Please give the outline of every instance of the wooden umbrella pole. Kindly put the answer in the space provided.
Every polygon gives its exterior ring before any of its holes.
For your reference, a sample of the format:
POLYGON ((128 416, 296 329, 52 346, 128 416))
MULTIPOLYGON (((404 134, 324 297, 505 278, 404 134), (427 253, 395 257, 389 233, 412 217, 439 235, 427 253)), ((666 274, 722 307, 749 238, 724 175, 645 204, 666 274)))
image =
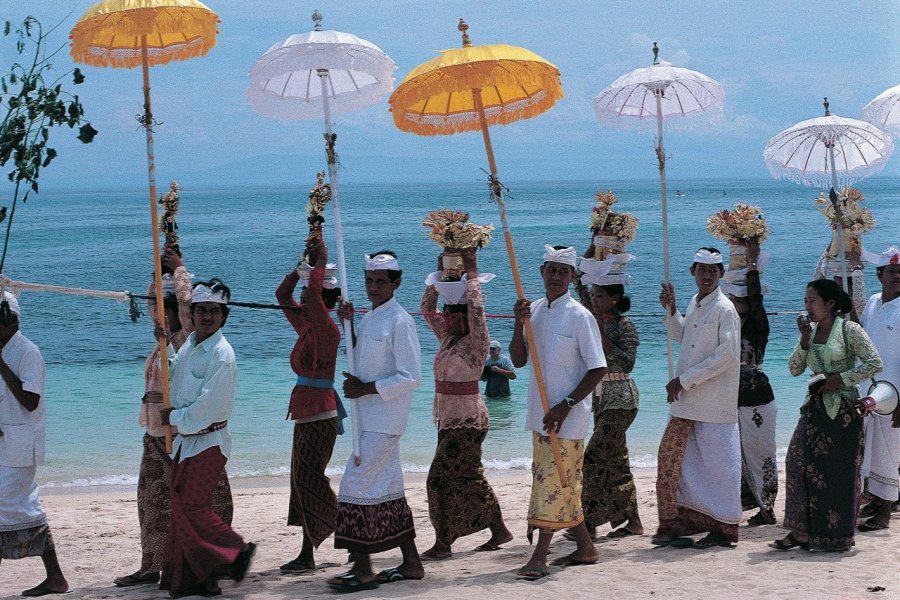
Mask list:
MULTIPOLYGON (((159 322, 163 329, 167 329, 162 288, 162 274, 159 237, 155 173, 155 160, 153 142, 151 99, 149 77, 149 59, 147 46, 146 35, 141 40, 144 107, 143 125, 146 135, 151 223, 156 304, 159 322)), ((164 340, 159 342, 161 377, 162 399, 163 408, 168 409, 170 405, 169 382, 169 373, 167 351, 167 346, 164 340)), ((165 432, 166 451, 171 454, 172 448, 172 430, 170 425, 165 425, 165 432)))
MULTIPOLYGON (((662 92, 655 92, 656 104, 658 139, 658 144, 656 150, 658 160, 660 176, 661 206, 662 213, 664 276, 665 283, 670 284, 669 237, 667 211, 667 194, 665 170, 665 151, 663 141, 663 121, 661 101, 662 92)), ((672 338, 667 329, 666 333, 667 345, 668 374, 670 382, 674 377, 673 356, 673 349, 672 338)))
MULTIPOLYGON (((341 294, 344 301, 349 301, 345 256, 343 241, 336 157, 334 149, 335 141, 330 115, 327 84, 330 72, 326 69, 320 69, 316 71, 320 78, 325 126, 326 152, 335 225, 335 229, 338 258, 338 272, 340 280, 341 294)), ((359 445, 360 429, 358 399, 351 399, 351 419, 352 447, 354 462, 357 466, 361 464, 361 457, 359 445)), ((350 320, 343 320, 342 325, 344 330, 347 370, 352 375, 356 374, 353 346, 352 326, 350 320)))
MULTIPOLYGON (((500 212, 501 224, 503 230, 511 268, 519 300, 525 298, 510 229, 507 220, 505 207, 502 197, 502 189, 497 181, 497 171, 480 89, 472 89, 475 107, 478 112, 491 174, 491 183, 500 212)), ((531 353, 532 367, 538 387, 541 403, 545 414, 549 413, 550 407, 548 397, 530 319, 525 319, 524 326, 526 338, 529 348, 534 349, 531 353)), ((568 487, 569 483, 567 479, 556 432, 550 431, 549 436, 556 466, 562 487, 568 487)))

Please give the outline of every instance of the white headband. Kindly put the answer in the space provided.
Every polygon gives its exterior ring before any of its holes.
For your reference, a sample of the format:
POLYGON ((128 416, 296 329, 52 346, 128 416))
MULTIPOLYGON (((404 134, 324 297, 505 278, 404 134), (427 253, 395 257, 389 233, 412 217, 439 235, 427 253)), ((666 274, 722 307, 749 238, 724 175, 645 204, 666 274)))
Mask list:
POLYGON ((892 264, 900 264, 900 250, 895 246, 889 246, 881 254, 869 252, 865 250, 862 251, 862 258, 868 262, 872 263, 876 267, 883 267, 892 264))
POLYGON ((3 295, 1 300, 6 300, 9 305, 10 311, 18 316, 21 316, 20 307, 16 297, 12 293, 8 291, 4 291, 3 295))
POLYGON ((193 288, 192 295, 192 303, 198 303, 209 302, 221 304, 227 304, 227 300, 225 298, 224 291, 220 290, 213 291, 208 285, 200 284, 193 288))
POLYGON ((723 259, 721 253, 717 252, 711 252, 705 249, 699 249, 694 256, 694 262, 697 263, 710 265, 719 264, 723 264, 723 259))
POLYGON ((545 245, 545 249, 546 251, 543 257, 543 262, 555 262, 569 265, 574 268, 576 265, 577 257, 574 247, 568 247, 560 249, 555 249, 550 245, 545 245))
POLYGON ((387 254, 378 254, 374 256, 365 255, 365 271, 388 270, 394 270, 399 271, 400 269, 397 259, 387 254))

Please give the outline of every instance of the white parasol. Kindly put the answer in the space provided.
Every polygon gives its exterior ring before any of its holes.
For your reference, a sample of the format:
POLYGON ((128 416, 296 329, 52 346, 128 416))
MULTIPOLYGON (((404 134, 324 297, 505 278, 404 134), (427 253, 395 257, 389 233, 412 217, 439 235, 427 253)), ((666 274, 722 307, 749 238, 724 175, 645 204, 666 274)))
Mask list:
MULTIPOLYGON (((721 116, 724 99, 724 90, 718 82, 701 73, 658 60, 659 48, 654 41, 653 48, 654 61, 652 66, 635 70, 619 78, 594 98, 593 103, 598 122, 616 127, 628 125, 619 117, 636 117, 628 123, 639 128, 650 126, 655 122, 658 139, 656 152, 659 165, 662 215, 664 280, 670 282, 666 183, 665 172, 666 157, 663 142, 663 123, 665 119, 680 116, 702 115, 711 120, 721 116)), ((673 376, 673 358, 671 337, 667 339, 670 380, 673 376)))
MULTIPOLYGON (((260 114, 284 120, 323 118, 325 125, 326 157, 332 193, 341 293, 344 300, 349 300, 341 220, 338 180, 338 163, 335 147, 336 136, 333 132, 331 114, 343 114, 375 104, 392 89, 395 63, 377 46, 350 33, 321 29, 322 16, 317 9, 313 14, 314 31, 293 35, 272 47, 260 57, 249 74, 250 82, 246 95, 252 108, 260 114)), ((360 461, 358 409, 355 399, 352 403, 353 454, 360 461)), ((356 374, 349 322, 344 322, 347 366, 350 373, 356 374)))
POLYGON ((890 136, 871 124, 862 121, 835 116, 830 113, 828 101, 826 97, 824 101, 825 116, 803 121, 771 138, 765 148, 763 156, 770 173, 777 178, 788 179, 805 185, 831 189, 830 197, 834 206, 838 228, 839 256, 844 292, 848 287, 846 261, 844 254, 843 225, 836 191, 840 185, 848 185, 879 172, 886 163, 893 150, 893 143, 890 136))
POLYGON ((896 135, 900 135, 900 84, 886 90, 880 94, 863 108, 861 114, 863 120, 873 124, 884 131, 889 131, 896 135))

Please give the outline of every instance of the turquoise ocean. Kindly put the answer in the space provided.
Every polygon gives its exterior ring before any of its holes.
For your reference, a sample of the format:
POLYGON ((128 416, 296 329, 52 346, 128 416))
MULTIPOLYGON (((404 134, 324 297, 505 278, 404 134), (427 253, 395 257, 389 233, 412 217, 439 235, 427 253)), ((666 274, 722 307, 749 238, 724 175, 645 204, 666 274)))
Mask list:
MULTIPOLYGON (((110 300, 42 292, 22 293, 22 332, 40 347, 47 364, 47 461, 38 471, 39 482, 49 486, 130 484, 137 481, 142 432, 136 420, 143 389, 143 363, 154 342, 148 316, 132 324, 127 305, 110 300)), ((637 181, 509 182, 508 215, 527 296, 534 300, 543 293, 538 270, 545 243, 575 245, 580 253, 589 241, 588 220, 597 189, 613 189, 621 200, 618 209, 633 212, 640 220, 637 238, 628 248, 639 258, 629 267, 635 281, 627 288, 641 341, 634 377, 641 393, 641 408, 628 436, 633 466, 651 468, 666 419, 666 346, 657 297, 662 274, 659 189, 657 180, 637 181)), ((42 192, 17 209, 5 272, 13 279, 37 283, 144 294, 151 277, 151 243, 147 191, 42 192)), ((274 290, 296 261, 306 235, 305 207, 308 187, 201 189, 181 180, 180 234, 188 270, 201 279, 218 276, 230 285, 235 301, 274 303, 274 290)), ((509 316, 516 295, 495 205, 489 202, 485 182, 453 184, 347 185, 341 189, 350 294, 359 309, 366 306, 362 280, 362 254, 387 248, 397 251, 405 275, 397 299, 410 311, 417 310, 427 272, 434 271, 438 249, 422 232, 421 219, 430 209, 449 208, 468 211, 475 223, 494 223, 498 230, 492 243, 479 254, 480 270, 498 275, 485 289, 488 313, 509 316)), ((773 255, 763 278, 770 288, 765 307, 772 312, 801 310, 804 288, 831 234, 824 219, 814 208, 818 190, 775 180, 670 180, 669 214, 672 274, 681 310, 696 289, 688 271, 695 248, 705 244, 725 248, 705 231, 706 216, 742 201, 763 207, 772 233, 763 248, 773 255)), ((294 376, 287 361, 296 336, 279 311, 235 307, 224 330, 236 353, 239 367, 236 407, 230 424, 235 446, 227 467, 231 477, 288 476, 293 423, 284 420, 294 376)), ((512 385, 511 399, 488 401, 492 426, 484 446, 484 460, 490 470, 526 469, 530 467, 531 437, 523 428, 528 372, 524 368, 512 385)), ((797 338, 794 314, 770 316, 772 330, 765 365, 774 388, 779 411, 777 439, 782 456, 796 422, 806 379, 789 376, 786 359, 797 338)), ((437 439, 431 416, 435 338, 418 316, 424 379, 415 394, 411 417, 400 449, 406 471, 427 472, 437 439)), ((875 178, 858 184, 879 225, 863 238, 866 248, 876 251, 898 240, 900 178, 875 178)), ((351 450, 349 435, 338 439, 329 472, 340 473, 351 450)), ((497 317, 488 321, 492 337, 508 345, 513 320, 497 317)), ((336 255, 330 208, 325 233, 333 259, 336 255)), ((879 290, 873 267, 866 272, 868 294, 879 290)))

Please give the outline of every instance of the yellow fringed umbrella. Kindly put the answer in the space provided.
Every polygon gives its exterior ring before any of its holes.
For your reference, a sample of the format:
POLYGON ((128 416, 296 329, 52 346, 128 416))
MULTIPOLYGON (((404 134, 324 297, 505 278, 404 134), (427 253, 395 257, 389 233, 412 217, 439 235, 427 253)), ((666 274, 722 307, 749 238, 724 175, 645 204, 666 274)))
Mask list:
MULTIPOLYGON (((72 58, 75 62, 100 67, 127 68, 142 67, 144 103, 144 112, 139 120, 146 133, 146 140, 157 312, 161 323, 165 327, 165 313, 163 303, 156 190, 153 133, 154 120, 152 115, 149 77, 149 67, 206 55, 215 44, 219 17, 198 0, 105 0, 94 5, 85 12, 70 32, 72 58)), ((160 342, 161 365, 163 385, 163 407, 169 408, 168 369, 166 345, 160 342)), ((170 452, 172 441, 171 428, 166 426, 166 448, 170 452)))
MULTIPOLYGON (((489 126, 506 124, 536 116, 551 108, 563 95, 558 69, 540 56, 524 48, 502 44, 473 46, 467 33, 468 25, 461 18, 457 27, 462 34, 463 47, 445 50, 437 57, 413 69, 396 89, 389 99, 395 125, 402 130, 425 136, 454 134, 460 132, 481 130, 483 136, 490 169, 489 181, 492 199, 497 203, 518 297, 523 300, 524 293, 508 222, 489 133, 489 126)), ((536 352, 530 356, 545 413, 550 409, 539 358, 536 352)), ((550 438, 562 486, 568 486, 556 434, 551 431, 550 438)), ((525 331, 529 348, 536 348, 530 321, 525 320, 525 331)))

